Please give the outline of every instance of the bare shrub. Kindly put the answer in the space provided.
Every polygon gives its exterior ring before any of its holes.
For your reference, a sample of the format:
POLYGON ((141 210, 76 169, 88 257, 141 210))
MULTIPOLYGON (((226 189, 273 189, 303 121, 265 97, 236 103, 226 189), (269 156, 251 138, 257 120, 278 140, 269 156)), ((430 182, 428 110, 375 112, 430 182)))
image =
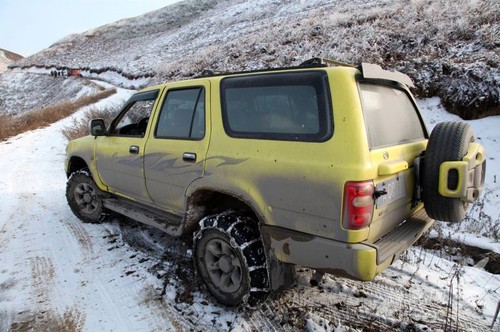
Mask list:
POLYGON ((0 115, 0 124, 1 122, 0 131, 0 138, 3 139, 10 136, 9 133, 11 130, 11 126, 10 121, 11 123, 12 116, 6 115, 0 115))
POLYGON ((63 135, 69 140, 75 139, 81 137, 88 135, 89 132, 88 125, 91 119, 101 118, 104 119, 105 123, 109 124, 112 119, 116 116, 120 109, 115 107, 108 107, 100 109, 98 108, 92 107, 84 113, 82 117, 78 119, 74 119, 71 127, 65 127, 62 131, 63 135))
POLYGON ((4 140, 11 137, 27 131, 45 127, 72 114, 82 107, 93 104, 116 93, 116 89, 108 89, 91 95, 83 96, 74 102, 68 101, 64 101, 35 111, 27 112, 17 116, 5 115, 1 115, 0 118, 2 125, 0 129, 0 140, 4 140))

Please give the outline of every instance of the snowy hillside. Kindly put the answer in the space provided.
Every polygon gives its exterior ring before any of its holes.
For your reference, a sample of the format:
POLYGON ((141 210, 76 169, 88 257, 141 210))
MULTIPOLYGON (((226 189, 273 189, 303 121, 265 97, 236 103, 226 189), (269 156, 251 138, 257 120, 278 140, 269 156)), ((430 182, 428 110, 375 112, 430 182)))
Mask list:
POLYGON ((498 4, 490 0, 427 1, 423 0, 372 0, 338 1, 322 0, 298 1, 280 0, 231 1, 225 0, 188 0, 135 18, 123 20, 79 34, 66 37, 45 50, 15 64, 16 67, 46 66, 79 67, 93 73, 111 72, 128 78, 146 78, 155 83, 199 74, 206 69, 223 71, 295 65, 311 57, 325 57, 356 64, 362 61, 376 63, 408 73, 416 82, 417 92, 421 97, 440 96, 448 109, 469 118, 491 110, 498 112, 500 94, 499 41, 500 21, 498 17, 498 4))
POLYGON ((49 73, 32 71, 26 72, 18 70, 12 70, 0 74, 0 114, 16 115, 28 111, 35 111, 56 103, 63 101, 74 101, 83 96, 91 94, 103 89, 91 81, 72 77, 68 78, 58 77, 51 77, 49 73))
MULTIPOLYGON (((327 275, 317 288, 308 286, 312 271, 297 267, 299 282, 297 286, 269 300, 257 310, 232 309, 217 305, 194 277, 190 249, 183 243, 156 230, 135 224, 129 220, 111 220, 101 224, 83 224, 71 213, 64 196, 66 179, 62 168, 66 143, 60 131, 73 123, 72 118, 67 118, 47 128, 20 135, 0 144, 0 153, 12 161, 0 164, 0 183, 3 193, 0 208, 0 331, 162 331, 166 330, 269 331, 277 330, 340 331, 428 331, 432 330, 489 331, 496 305, 500 298, 500 275, 486 271, 484 261, 472 258, 466 250, 449 251, 444 247, 435 248, 413 247, 395 264, 371 282, 359 282, 327 275)), ((492 169, 497 169, 500 154, 494 141, 499 135, 487 129, 494 122, 500 122, 500 117, 472 122, 474 129, 481 133, 483 143, 489 151, 492 169)), ((449 118, 435 98, 421 102, 429 125, 449 118)), ((118 94, 96 105, 102 107, 126 99, 132 92, 120 90, 118 94)), ((500 253, 498 239, 482 238, 478 243, 500 253)), ((491 180, 494 170, 489 175, 489 189, 498 194, 498 186, 491 180)), ((460 235, 473 236, 463 228, 460 235)), ((444 227, 446 232, 457 233, 451 228, 444 227)), ((72 117, 82 117, 83 110, 72 117)))

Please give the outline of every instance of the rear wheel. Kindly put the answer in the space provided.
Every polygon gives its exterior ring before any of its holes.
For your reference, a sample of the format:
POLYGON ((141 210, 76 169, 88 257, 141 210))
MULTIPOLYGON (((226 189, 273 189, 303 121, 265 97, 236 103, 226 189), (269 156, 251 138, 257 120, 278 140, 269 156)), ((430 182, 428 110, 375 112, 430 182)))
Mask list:
POLYGON ((242 304, 254 306, 264 300, 269 292, 269 282, 266 257, 262 240, 255 222, 250 218, 242 216, 232 212, 227 212, 220 214, 206 217, 199 222, 199 229, 194 236, 194 261, 197 271, 210 293, 221 303, 228 306, 236 306, 242 304))
POLYGON ((107 215, 103 204, 101 192, 91 177, 90 172, 86 169, 73 172, 67 182, 66 193, 66 197, 69 205, 74 214, 82 221, 88 223, 97 223, 102 221, 107 215))
MULTIPOLYGON (((442 163, 448 161, 461 161, 466 154, 469 144, 474 141, 473 131, 468 124, 463 122, 442 122, 435 127, 430 137, 426 151, 423 178, 423 201, 427 213, 431 218, 444 221, 457 222, 462 220, 465 216, 468 205, 469 204, 458 198, 445 197, 439 194, 439 170, 442 163)), ((458 173, 454 172, 450 172, 448 176, 448 183, 451 188, 458 186, 458 173)))

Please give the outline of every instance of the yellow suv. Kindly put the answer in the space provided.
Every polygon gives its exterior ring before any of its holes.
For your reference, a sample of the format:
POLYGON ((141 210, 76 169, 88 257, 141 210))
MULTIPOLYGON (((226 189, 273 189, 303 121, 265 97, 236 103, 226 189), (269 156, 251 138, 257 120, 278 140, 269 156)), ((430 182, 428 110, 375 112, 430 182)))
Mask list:
POLYGON ((217 300, 226 305, 257 304, 271 293, 294 283, 294 264, 309 267, 321 273, 334 273, 362 280, 371 280, 392 263, 432 225, 434 219, 457 222, 463 218, 468 204, 477 199, 483 187, 485 170, 485 150, 476 142, 468 125, 460 122, 439 124, 429 138, 416 103, 409 90, 413 83, 405 74, 387 71, 375 65, 363 64, 358 67, 340 64, 330 60, 312 59, 297 67, 216 75, 209 73, 196 79, 150 87, 133 95, 115 119, 107 127, 102 119, 91 120, 89 136, 69 142, 65 166, 68 179, 66 197, 72 210, 83 222, 101 222, 110 211, 124 215, 174 235, 192 239, 194 264, 198 273, 209 291, 217 300))

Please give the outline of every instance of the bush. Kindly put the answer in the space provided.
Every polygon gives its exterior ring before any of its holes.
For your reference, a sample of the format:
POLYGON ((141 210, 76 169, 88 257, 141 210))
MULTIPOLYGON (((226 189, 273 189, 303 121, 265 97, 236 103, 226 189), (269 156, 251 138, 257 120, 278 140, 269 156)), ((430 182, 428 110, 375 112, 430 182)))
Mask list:
POLYGON ((108 125, 111 121, 117 114, 121 109, 113 107, 108 107, 100 109, 93 107, 85 112, 82 117, 78 119, 74 119, 71 127, 67 127, 62 130, 63 135, 69 140, 71 140, 88 135, 89 133, 89 128, 88 126, 91 119, 102 118, 108 125))

